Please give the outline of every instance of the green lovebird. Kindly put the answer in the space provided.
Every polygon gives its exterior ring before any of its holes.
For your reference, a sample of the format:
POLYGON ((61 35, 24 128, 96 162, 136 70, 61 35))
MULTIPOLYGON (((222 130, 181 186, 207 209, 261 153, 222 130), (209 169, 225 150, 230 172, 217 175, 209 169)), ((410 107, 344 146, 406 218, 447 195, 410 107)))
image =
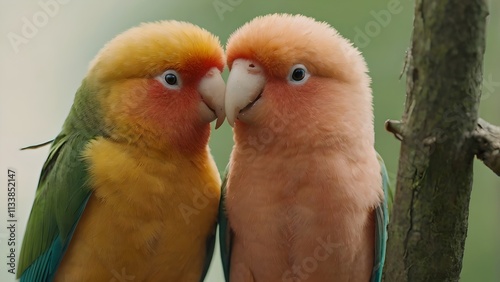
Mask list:
POLYGON ((122 33, 109 42, 96 57, 76 94, 75 101, 59 135, 53 141, 48 158, 43 167, 23 242, 17 274, 21 281, 39 282, 48 281, 200 281, 205 276, 213 254, 221 180, 208 146, 211 121, 218 119, 217 127, 224 119, 224 98, 225 84, 221 75, 224 64, 224 53, 217 37, 195 25, 175 20, 143 24, 122 33), (202 207, 192 201, 202 199, 202 207))

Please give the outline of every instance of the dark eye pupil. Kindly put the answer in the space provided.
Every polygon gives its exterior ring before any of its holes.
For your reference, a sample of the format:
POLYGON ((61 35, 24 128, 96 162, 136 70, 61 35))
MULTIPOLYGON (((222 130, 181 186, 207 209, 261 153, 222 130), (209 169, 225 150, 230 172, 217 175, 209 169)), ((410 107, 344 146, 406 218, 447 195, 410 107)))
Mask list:
POLYGON ((176 75, 170 73, 165 75, 165 81, 170 85, 175 85, 177 83, 177 79, 176 75))
POLYGON ((302 81, 300 80, 304 79, 306 72, 305 70, 301 68, 296 68, 298 69, 294 69, 292 75, 292 79, 295 81, 302 81))

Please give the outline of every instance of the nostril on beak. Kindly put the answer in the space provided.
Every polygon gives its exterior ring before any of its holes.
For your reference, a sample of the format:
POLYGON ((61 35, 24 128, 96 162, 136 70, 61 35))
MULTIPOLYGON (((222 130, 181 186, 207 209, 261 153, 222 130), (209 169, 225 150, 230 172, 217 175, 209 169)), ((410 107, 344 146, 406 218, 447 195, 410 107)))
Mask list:
POLYGON ((247 68, 247 72, 250 74, 259 74, 261 72, 260 68, 253 63, 249 63, 247 68))
POLYGON ((207 72, 205 76, 208 77, 212 77, 215 73, 215 71, 211 70, 207 72))

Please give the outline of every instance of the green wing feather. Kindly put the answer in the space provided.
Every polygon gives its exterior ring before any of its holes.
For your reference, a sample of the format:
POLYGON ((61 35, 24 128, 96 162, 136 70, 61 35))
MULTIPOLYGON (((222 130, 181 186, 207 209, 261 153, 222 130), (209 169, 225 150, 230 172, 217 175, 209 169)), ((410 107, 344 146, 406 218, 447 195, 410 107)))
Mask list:
MULTIPOLYGON (((86 182, 87 178, 86 165, 82 159, 81 154, 88 140, 79 136, 68 136, 64 135, 59 137, 54 141, 48 158, 43 167, 33 206, 29 218, 20 254, 19 267, 17 273, 18 277, 22 277, 25 273, 37 281, 43 281, 53 276, 67 246, 75 226, 80 217, 91 191, 86 182), (49 251, 50 255, 44 255, 49 251), (39 259, 43 261, 35 263, 39 259)), ((34 281, 30 279, 21 279, 28 281, 34 281)))
POLYGON ((371 282, 378 282, 382 281, 382 275, 386 254, 386 244, 388 237, 387 226, 388 226, 390 214, 392 209, 393 197, 393 193, 391 189, 387 172, 384 162, 380 155, 377 152, 377 158, 380 165, 382 180, 382 186, 384 193, 384 200, 375 210, 376 215, 375 219, 376 223, 375 238, 375 248, 374 265, 371 278, 371 282))
POLYGON ((52 144, 49 155, 42 169, 35 198, 28 222, 22 245, 17 273, 17 277, 24 281, 51 281, 62 258, 91 193, 88 181, 87 165, 81 155, 89 142, 97 136, 105 136, 102 130, 98 103, 91 97, 95 97, 84 80, 76 95, 74 104, 61 132, 52 144))

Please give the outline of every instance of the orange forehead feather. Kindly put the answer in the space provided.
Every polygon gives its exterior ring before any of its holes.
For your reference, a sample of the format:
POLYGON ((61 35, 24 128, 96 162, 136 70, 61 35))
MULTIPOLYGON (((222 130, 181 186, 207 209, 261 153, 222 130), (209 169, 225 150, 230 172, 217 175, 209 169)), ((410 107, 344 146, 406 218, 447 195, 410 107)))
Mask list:
POLYGON ((218 38, 204 29, 190 23, 174 21, 160 21, 162 22, 145 23, 130 29, 117 36, 103 47, 91 64, 88 76, 99 81, 105 81, 129 78, 153 77, 168 69, 173 69, 185 75, 201 75, 211 68, 216 67, 222 70, 224 63, 224 54, 218 38))
POLYGON ((269 75, 281 78, 286 77, 291 67, 295 64, 304 64, 312 74, 319 76, 330 77, 346 81, 354 73, 367 72, 366 64, 358 50, 347 40, 340 35, 336 30, 326 23, 317 21, 311 18, 301 15, 273 14, 256 18, 242 26, 230 36, 226 48, 228 65, 230 69, 234 60, 240 58, 254 60, 263 66, 269 75))

